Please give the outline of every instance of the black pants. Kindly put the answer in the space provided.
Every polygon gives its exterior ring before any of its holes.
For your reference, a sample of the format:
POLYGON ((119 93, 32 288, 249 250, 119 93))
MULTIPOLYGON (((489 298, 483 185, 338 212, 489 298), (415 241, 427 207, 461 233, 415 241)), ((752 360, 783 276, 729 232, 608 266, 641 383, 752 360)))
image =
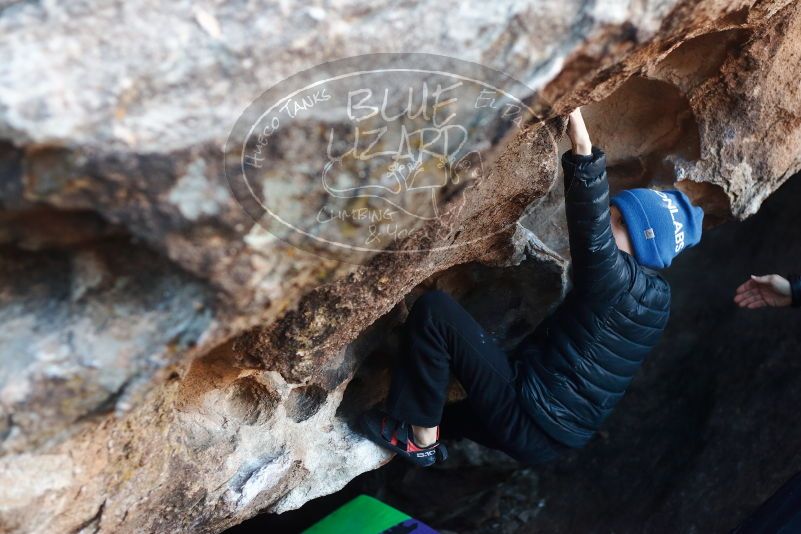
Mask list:
POLYGON ((441 425, 442 437, 464 437, 506 453, 522 463, 535 464, 552 460, 568 448, 544 433, 522 407, 515 384, 516 372, 507 355, 485 332, 465 309, 443 291, 433 291, 425 294, 416 301, 405 324, 404 350, 394 373, 386 407, 391 416, 413 425, 427 427, 441 425), (467 392, 467 399, 445 407, 445 396, 451 370, 467 392))
POLYGON ((755 511, 736 529, 731 533, 736 534, 791 534, 801 532, 801 473, 797 473, 779 489, 755 511))

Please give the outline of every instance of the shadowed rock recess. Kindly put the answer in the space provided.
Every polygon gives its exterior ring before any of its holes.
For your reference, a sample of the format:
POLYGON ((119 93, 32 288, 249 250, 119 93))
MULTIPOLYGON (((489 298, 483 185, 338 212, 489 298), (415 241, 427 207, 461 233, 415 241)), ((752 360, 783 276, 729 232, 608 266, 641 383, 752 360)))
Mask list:
MULTIPOLYGON (((342 488, 356 476, 386 464, 388 456, 352 431, 352 414, 383 396, 397 330, 414 298, 427 287, 441 287, 458 296, 510 348, 556 304, 566 289, 568 254, 557 162, 563 113, 583 104, 594 140, 608 152, 613 188, 647 185, 680 187, 707 211, 709 224, 746 219, 801 166, 801 93, 796 74, 801 68, 801 3, 787 0, 544 1, 363 3, 335 6, 227 3, 205 8, 186 1, 124 3, 116 0, 64 3, 0 0, 0 412, 0 531, 9 532, 219 532, 261 512, 280 513, 342 488), (447 236, 425 223, 394 246, 407 254, 373 254, 357 265, 320 257, 274 238, 239 206, 226 182, 225 143, 238 115, 259 93, 296 72, 348 55, 421 50, 487 65, 526 84, 533 116, 517 131, 485 130, 485 175, 475 186, 441 200, 450 218, 447 236)), ((761 430, 744 424, 728 406, 747 394, 714 379, 722 360, 714 340, 728 335, 715 329, 690 362, 649 368, 647 380, 689 413, 691 400, 703 408, 686 425, 668 430, 683 435, 692 454, 619 457, 624 447, 592 446, 576 459, 534 476, 518 474, 519 495, 538 495, 543 532, 581 531, 590 517, 608 517, 612 531, 657 531, 675 519, 654 504, 680 498, 690 479, 696 492, 717 502, 754 504, 748 488, 764 463, 758 448, 721 451, 714 428, 744 428, 734 439, 759 441, 761 430), (719 454, 736 454, 742 480, 719 488, 700 466, 716 463, 719 454), (633 481, 613 506, 603 500, 610 476, 633 481), (591 478, 560 476, 610 459, 613 472, 599 468, 591 478), (642 514, 616 525, 615 506, 637 509, 642 514), (703 382, 697 388, 670 389, 684 378, 703 382), (647 485, 642 476, 652 471, 682 478, 659 476, 647 485)), ((665 420, 638 391, 650 385, 639 381, 613 424, 627 428, 614 438, 645 442, 665 420)), ((293 176, 306 163, 307 138, 282 138, 266 188, 281 188, 281 176, 293 176)), ((768 428, 784 423, 772 406, 770 380, 751 394, 768 428)), ((769 460, 792 458, 798 441, 788 434, 769 460)), ((507 459, 464 448, 461 453, 508 470, 507 459)), ((691 324, 693 301, 673 303, 682 324, 691 324)), ((324 131, 335 118, 313 116, 305 131, 324 131)), ((770 366, 752 360, 752 373, 772 373, 770 366)), ((293 200, 306 209, 318 201, 310 195, 293 200)), ((742 385, 749 384, 749 369, 737 367, 742 385)), ((520 509, 522 525, 538 512, 520 509)), ((686 334, 675 327, 668 334, 674 342, 686 334)), ((705 264, 698 269, 706 275, 720 266, 705 264)), ((728 262, 728 247, 715 252, 728 262)))

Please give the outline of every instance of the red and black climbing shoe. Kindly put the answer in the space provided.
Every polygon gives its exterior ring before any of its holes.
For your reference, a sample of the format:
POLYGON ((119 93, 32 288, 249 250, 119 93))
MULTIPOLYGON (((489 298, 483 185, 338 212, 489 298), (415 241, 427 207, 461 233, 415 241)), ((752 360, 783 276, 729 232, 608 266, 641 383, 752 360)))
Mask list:
MULTIPOLYGON (((362 429, 367 438, 380 446, 398 454, 402 458, 418 466, 427 467, 447 459, 447 449, 438 441, 427 447, 421 447, 414 443, 411 426, 404 422, 400 421, 377 409, 372 409, 362 415, 360 421, 362 429)), ((439 428, 436 435, 439 440, 439 428)))

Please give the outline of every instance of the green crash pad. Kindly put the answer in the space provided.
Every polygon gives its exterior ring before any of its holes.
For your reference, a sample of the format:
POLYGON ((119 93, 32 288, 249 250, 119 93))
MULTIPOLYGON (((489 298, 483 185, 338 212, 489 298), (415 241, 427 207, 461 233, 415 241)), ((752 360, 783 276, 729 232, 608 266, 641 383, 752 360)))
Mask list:
POLYGON ((303 534, 369 534, 392 533, 437 534, 434 530, 423 523, 372 497, 361 494, 333 512, 306 530, 303 534))

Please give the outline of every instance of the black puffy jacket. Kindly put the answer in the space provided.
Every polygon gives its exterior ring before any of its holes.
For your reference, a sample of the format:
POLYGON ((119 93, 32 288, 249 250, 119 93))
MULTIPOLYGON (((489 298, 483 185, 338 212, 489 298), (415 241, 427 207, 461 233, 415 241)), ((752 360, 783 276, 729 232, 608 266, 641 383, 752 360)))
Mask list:
POLYGON ((570 447, 581 447, 590 439, 621 398, 645 357, 657 343, 668 321, 670 304, 670 288, 666 281, 655 272, 642 267, 633 257, 617 248, 611 229, 609 195, 605 153, 593 146, 592 155, 577 156, 568 151, 562 157, 565 181, 565 198, 572 266, 573 287, 560 305, 520 346, 519 388, 526 410, 550 436, 570 447))

